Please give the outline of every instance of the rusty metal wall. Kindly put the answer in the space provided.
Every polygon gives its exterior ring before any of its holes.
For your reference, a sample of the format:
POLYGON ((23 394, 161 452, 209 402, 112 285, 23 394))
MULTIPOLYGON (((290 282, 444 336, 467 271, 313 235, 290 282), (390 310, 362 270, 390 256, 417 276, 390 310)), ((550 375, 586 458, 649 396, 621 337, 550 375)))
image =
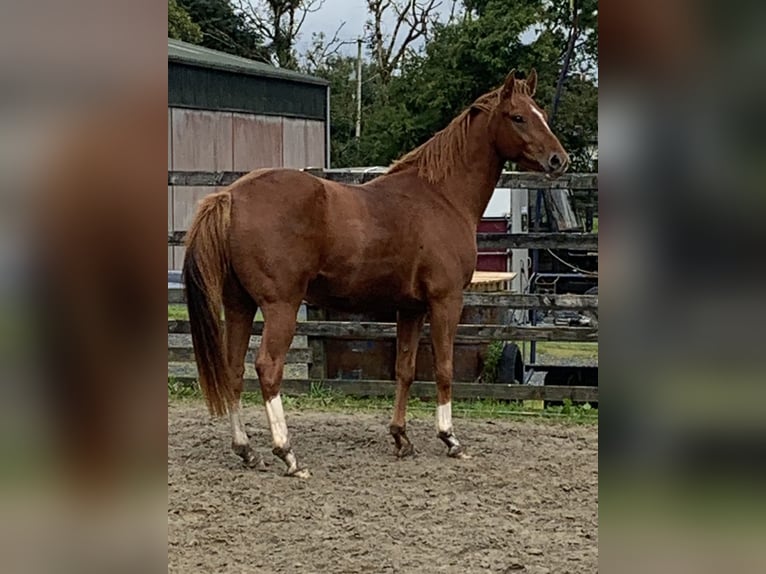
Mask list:
MULTIPOLYGON (((508 255, 505 250, 497 250, 481 248, 478 250, 476 270, 481 271, 495 271, 504 272, 508 270, 508 255)), ((503 234, 508 233, 508 224, 509 222, 507 218, 485 217, 480 220, 477 228, 477 232, 482 233, 492 233, 503 234)))
MULTIPOLYGON (((325 339, 324 344, 326 378, 388 380, 395 380, 396 342, 387 340, 325 339)), ((456 343, 454 347, 453 364, 453 377, 456 382, 474 382, 481 373, 488 344, 484 343, 456 343)), ((460 320, 460 324, 507 324, 508 309, 496 307, 464 307, 460 320)), ((432 350, 429 341, 420 341, 416 364, 416 380, 427 381, 434 381, 432 350)), ((396 322, 396 313, 353 314, 326 310, 326 321, 351 321, 396 322)))

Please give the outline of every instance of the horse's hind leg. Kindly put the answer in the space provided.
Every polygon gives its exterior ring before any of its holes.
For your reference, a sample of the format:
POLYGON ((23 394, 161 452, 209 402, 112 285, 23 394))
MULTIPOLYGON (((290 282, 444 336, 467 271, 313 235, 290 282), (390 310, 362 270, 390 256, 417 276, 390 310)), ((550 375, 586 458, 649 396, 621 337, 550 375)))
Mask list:
POLYGON ((226 324, 226 349, 234 398, 229 407, 232 437, 232 450, 243 459, 245 465, 252 468, 264 469, 264 464, 262 458, 256 454, 250 445, 242 418, 241 394, 243 390, 244 365, 256 307, 255 302, 233 280, 227 287, 224 297, 224 308, 226 324))
POLYGON ((290 443, 280 393, 285 359, 295 332, 297 310, 300 303, 299 299, 295 304, 286 302, 270 303, 262 307, 265 322, 261 345, 256 361, 256 366, 274 445, 273 451, 287 466, 286 475, 304 478, 309 476, 308 471, 299 467, 290 443))

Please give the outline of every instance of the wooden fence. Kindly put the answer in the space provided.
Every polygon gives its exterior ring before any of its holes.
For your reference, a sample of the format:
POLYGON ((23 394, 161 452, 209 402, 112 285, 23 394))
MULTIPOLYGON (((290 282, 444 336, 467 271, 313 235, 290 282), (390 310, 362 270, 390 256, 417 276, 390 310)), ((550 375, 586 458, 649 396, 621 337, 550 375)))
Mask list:
MULTIPOLYGON (((388 380, 363 380, 344 378, 328 378, 325 360, 325 345, 330 340, 390 340, 396 337, 396 323, 357 321, 326 321, 321 310, 308 308, 305 319, 298 322, 295 341, 288 355, 283 392, 290 394, 309 393, 313 381, 321 381, 324 387, 349 395, 362 396, 394 396, 396 382, 388 380)), ((553 341, 598 342, 598 329, 593 327, 523 326, 508 324, 460 324, 455 343, 488 343, 494 341, 553 341)), ((489 398, 507 400, 543 400, 558 401, 569 398, 574 402, 598 403, 598 387, 513 385, 467 382, 454 382, 453 389, 454 398, 489 398)), ((598 296, 466 292, 463 299, 466 307, 483 308, 597 311, 598 296)), ((479 247, 514 248, 561 248, 597 251, 597 234, 575 233, 520 233, 478 236, 479 247)), ((168 319, 168 375, 182 383, 193 384, 197 378, 189 334, 189 321, 168 319)), ((542 189, 561 188, 590 191, 597 189, 597 176, 589 174, 572 174, 558 180, 548 180, 536 174, 504 173, 498 186, 514 188, 542 189)), ((236 172, 169 172, 169 185, 227 185, 244 174, 236 172)), ((259 389, 252 366, 263 324, 257 320, 253 325, 251 342, 245 379, 245 390, 255 391, 259 389)), ((320 174, 330 179, 352 183, 360 183, 380 174, 328 169, 320 174)), ((412 385, 411 396, 430 398, 435 396, 434 382, 417 381, 412 385)), ((184 304, 183 289, 168 289, 168 304, 184 304)), ((183 231, 169 231, 168 244, 177 246, 183 239, 183 231)), ((426 324, 421 341, 429 339, 429 329, 426 324)))

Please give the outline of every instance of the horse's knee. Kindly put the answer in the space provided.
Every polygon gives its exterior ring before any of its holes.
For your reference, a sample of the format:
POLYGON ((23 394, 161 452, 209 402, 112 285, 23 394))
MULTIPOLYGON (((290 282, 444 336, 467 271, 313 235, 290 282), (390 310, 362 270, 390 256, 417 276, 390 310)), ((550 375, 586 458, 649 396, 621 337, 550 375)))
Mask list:
POLYGON ((267 374, 271 361, 267 357, 263 357, 259 355, 256 359, 255 364, 255 368, 257 373, 259 377, 263 377, 267 374))
POLYGON ((259 379, 260 386, 265 400, 272 398, 278 393, 281 382, 281 377, 279 372, 280 362, 269 357, 261 357, 259 356, 256 361, 256 369, 259 379))
POLYGON ((238 369, 232 369, 231 376, 231 387, 235 394, 235 398, 238 398, 243 391, 244 387, 244 372, 245 370, 244 365, 238 369))
POLYGON ((412 383, 414 379, 415 373, 415 368, 408 365, 404 366, 397 365, 395 374, 397 382, 399 382, 408 385, 412 383))
POLYGON ((437 384, 450 384, 453 374, 453 366, 452 361, 443 361, 436 365, 435 366, 435 377, 437 384))

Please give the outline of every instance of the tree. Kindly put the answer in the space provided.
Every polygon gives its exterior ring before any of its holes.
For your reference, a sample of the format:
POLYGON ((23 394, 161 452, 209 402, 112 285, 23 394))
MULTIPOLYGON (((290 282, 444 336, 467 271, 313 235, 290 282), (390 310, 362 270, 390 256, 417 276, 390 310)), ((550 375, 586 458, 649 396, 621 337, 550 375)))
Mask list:
POLYGON ((177 0, 168 0, 168 37, 196 44, 201 42, 203 38, 203 34, 199 25, 194 22, 186 10, 178 4, 177 0))
MULTIPOLYGON (((331 81, 331 139, 332 163, 337 166, 385 165, 431 137, 477 97, 500 84, 512 67, 526 72, 535 67, 539 77, 536 101, 550 112, 569 43, 571 20, 568 3, 549 0, 464 0, 461 11, 452 13, 447 23, 430 23, 424 49, 400 57, 395 72, 382 70, 373 49, 364 65, 362 101, 362 135, 358 141, 354 138, 355 88, 354 58, 334 56, 314 68, 313 72, 331 81)), ((597 140, 597 88, 595 70, 597 39, 596 0, 578 0, 580 17, 578 34, 572 49, 570 71, 562 77, 555 131, 570 154, 575 171, 594 169, 590 153, 597 140)))
POLYGON ((387 102, 373 106, 363 114, 365 125, 360 146, 368 163, 385 165, 406 151, 417 146, 443 127, 469 103, 501 82, 514 62, 519 67, 525 67, 528 49, 520 42, 521 33, 537 20, 535 6, 522 0, 503 0, 485 8, 482 14, 465 12, 463 19, 455 19, 452 24, 434 24, 431 38, 420 55, 405 60, 399 75, 392 77, 386 89, 387 102))
MULTIPOLYGON (((573 37, 571 56, 572 60, 570 68, 574 73, 594 77, 597 69, 598 49, 598 0, 570 0, 566 2, 547 1, 544 5, 544 11, 541 21, 545 29, 552 32, 556 35, 556 43, 563 49, 568 47, 569 40, 573 37)), ((562 53, 562 59, 566 55, 562 53)))
POLYGON ((369 48, 372 52, 378 71, 380 82, 387 86, 392 75, 398 68, 406 54, 411 50, 414 43, 421 38, 425 38, 439 17, 436 11, 442 4, 442 0, 424 0, 420 2, 416 0, 367 0, 368 11, 371 17, 366 24, 369 48), (393 29, 389 34, 384 31, 384 22, 390 17, 394 20, 393 29))
POLYGON ((263 44, 263 38, 249 24, 246 17, 242 13, 237 13, 229 0, 177 0, 178 4, 185 10, 202 31, 203 37, 200 43, 206 47, 247 58, 260 61, 269 61, 269 51, 263 44))
MULTIPOLYGON (((393 78, 387 90, 389 105, 379 105, 365 111, 366 126, 361 146, 369 163, 385 164, 429 138, 477 97, 500 84, 511 68, 524 71, 537 68, 539 79, 536 100, 550 112, 569 39, 563 13, 561 22, 553 20, 560 13, 551 11, 553 3, 543 0, 473 0, 466 3, 463 17, 446 24, 437 24, 422 54, 405 62, 400 75, 393 78)), ((562 89, 555 129, 565 147, 570 151, 575 169, 591 169, 590 150, 597 140, 597 87, 589 76, 568 74, 562 81, 562 89)), ((586 45, 581 41, 576 45, 572 61, 587 60, 582 54, 586 45)), ((588 34, 584 25, 582 34, 588 34)))
MULTIPOLYGON (((317 67, 311 70, 313 74, 330 81, 331 103, 331 164, 335 166, 350 166, 369 165, 373 155, 362 149, 361 142, 355 138, 356 100, 356 72, 357 58, 335 54, 326 59, 317 67)), ((362 96, 363 118, 372 111, 381 100, 378 82, 368 80, 376 76, 375 64, 368 62, 363 62, 362 77, 368 79, 362 83, 362 96)))
POLYGON ((242 12, 254 28, 263 37, 269 42, 269 49, 272 55, 272 63, 280 67, 292 69, 298 69, 298 59, 295 50, 295 44, 307 16, 321 9, 324 4, 325 0, 255 0, 244 1, 240 0, 239 5, 242 12))
POLYGON ((352 40, 342 40, 339 35, 346 22, 341 22, 332 37, 328 38, 324 32, 312 33, 312 39, 309 47, 301 58, 301 68, 305 73, 313 74, 320 70, 326 70, 331 67, 340 60, 336 60, 341 48, 346 45, 356 43, 352 40))

